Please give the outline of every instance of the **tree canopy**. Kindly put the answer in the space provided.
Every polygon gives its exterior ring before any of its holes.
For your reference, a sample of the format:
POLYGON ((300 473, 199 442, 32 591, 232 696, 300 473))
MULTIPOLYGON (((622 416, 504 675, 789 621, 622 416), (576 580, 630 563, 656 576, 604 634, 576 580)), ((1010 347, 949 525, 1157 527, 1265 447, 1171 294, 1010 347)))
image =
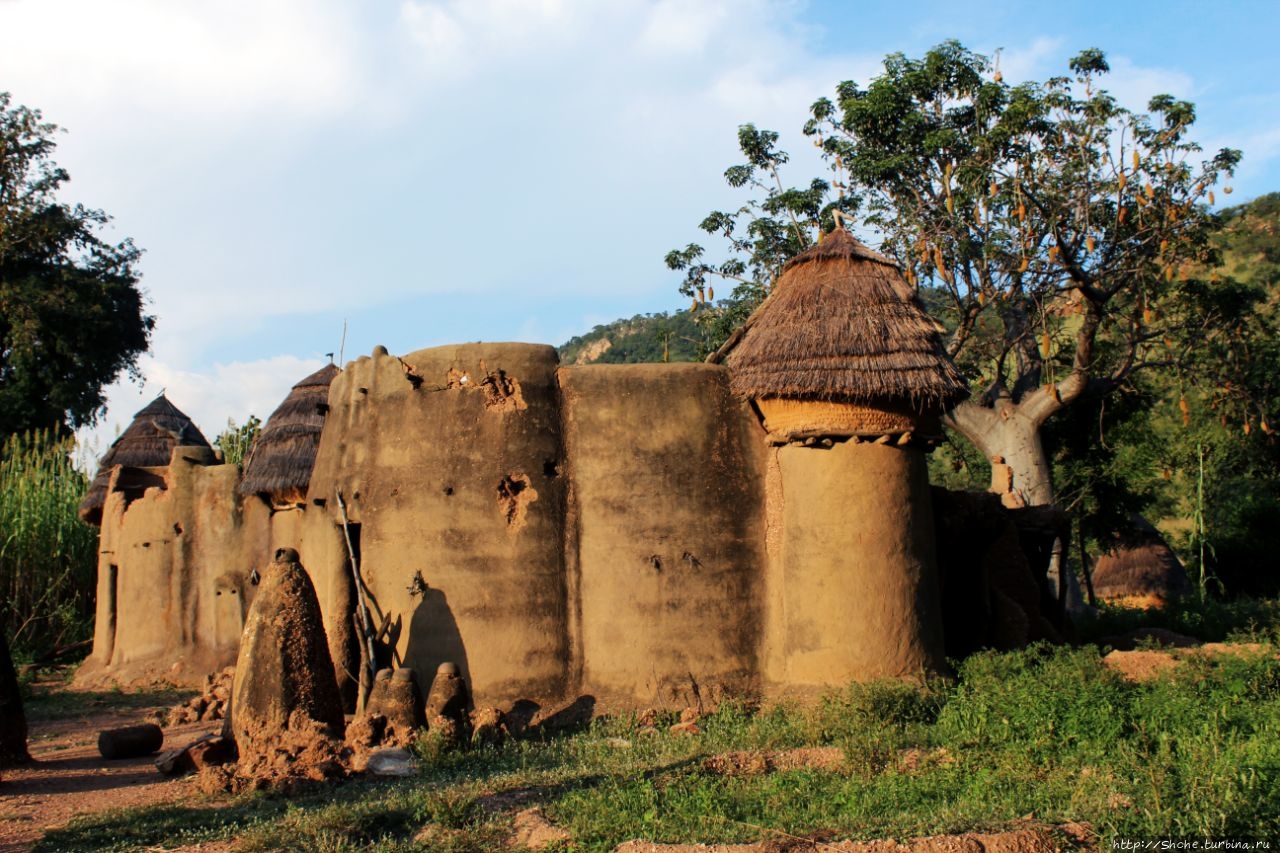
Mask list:
POLYGON ((832 226, 834 209, 858 216, 949 327, 948 350, 974 384, 975 397, 952 410, 947 420, 989 460, 1000 457, 1014 469, 1014 502, 1048 504, 1054 497, 1040 431, 1050 417, 1078 398, 1111 394, 1138 372, 1156 369, 1179 374, 1211 348, 1222 365, 1244 364, 1247 320, 1260 294, 1216 274, 1210 209, 1218 182, 1230 176, 1241 154, 1228 148, 1204 159, 1189 133, 1195 118, 1194 105, 1163 94, 1152 99, 1145 113, 1126 110, 1100 86, 1109 68, 1101 50, 1084 50, 1069 63, 1069 75, 1014 85, 1004 82, 995 62, 948 41, 917 60, 894 53, 867 87, 845 81, 814 104, 804 131, 820 149, 831 175, 789 188, 780 175, 789 157, 776 147, 777 134, 744 125, 738 138, 747 162, 725 172, 729 184, 753 189, 755 196, 735 212, 715 211, 700 224, 704 231, 728 239, 728 260, 711 263, 698 243, 669 253, 667 264, 686 273, 681 289, 703 308, 704 323, 725 334, 767 293, 783 263, 832 226), (717 304, 705 295, 713 276, 735 280, 734 296, 717 304))
POLYGON ((123 372, 136 373, 138 357, 148 349, 155 319, 145 313, 137 266, 141 252, 129 238, 112 244, 100 236, 111 219, 105 212, 60 200, 59 193, 70 176, 52 160, 57 126, 43 121, 40 111, 12 104, 9 94, 0 92, 0 436, 47 427, 75 428, 94 421, 104 406, 104 388, 123 372))

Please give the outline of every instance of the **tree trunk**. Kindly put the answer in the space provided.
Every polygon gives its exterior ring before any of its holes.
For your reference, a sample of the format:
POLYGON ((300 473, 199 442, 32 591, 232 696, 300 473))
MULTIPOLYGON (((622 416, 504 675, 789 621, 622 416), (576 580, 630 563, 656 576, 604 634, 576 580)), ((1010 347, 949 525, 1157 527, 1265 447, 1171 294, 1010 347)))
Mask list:
POLYGON ((1016 404, 1002 398, 992 407, 985 407, 973 402, 960 403, 947 417, 947 425, 959 432, 979 449, 993 466, 992 490, 1002 494, 1010 494, 1025 506, 1040 506, 1052 504, 1054 500, 1051 472, 1040 437, 1040 427, 1043 422, 1026 403, 1016 404), (1007 466, 1008 472, 1001 472, 999 465, 1007 466))
MULTIPOLYGON (((992 491, 1001 495, 1003 504, 1011 508, 1045 506, 1055 503, 1051 471, 1042 443, 1040 429, 1050 415, 1062 407, 1061 398, 1041 388, 1027 395, 1016 404, 1006 395, 999 396, 990 408, 968 400, 954 408, 945 418, 946 425, 959 432, 984 454, 992 466, 992 491)), ((1073 612, 1084 603, 1073 572, 1065 571, 1063 556, 1067 543, 1060 540, 1054 543, 1053 555, 1046 576, 1052 596, 1073 612)))
POLYGON ((16 674, 3 630, 0 630, 0 768, 31 761, 27 746, 28 729, 16 674))

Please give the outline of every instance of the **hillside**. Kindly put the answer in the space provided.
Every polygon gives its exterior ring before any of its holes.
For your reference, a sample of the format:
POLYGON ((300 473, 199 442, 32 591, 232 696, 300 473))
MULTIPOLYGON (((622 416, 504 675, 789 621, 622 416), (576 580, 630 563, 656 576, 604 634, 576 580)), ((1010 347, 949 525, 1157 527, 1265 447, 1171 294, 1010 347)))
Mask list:
POLYGON ((586 334, 574 337, 559 347, 561 363, 568 364, 613 363, 689 362, 701 360, 703 354, 703 332, 693 321, 689 311, 643 314, 597 326, 586 334))

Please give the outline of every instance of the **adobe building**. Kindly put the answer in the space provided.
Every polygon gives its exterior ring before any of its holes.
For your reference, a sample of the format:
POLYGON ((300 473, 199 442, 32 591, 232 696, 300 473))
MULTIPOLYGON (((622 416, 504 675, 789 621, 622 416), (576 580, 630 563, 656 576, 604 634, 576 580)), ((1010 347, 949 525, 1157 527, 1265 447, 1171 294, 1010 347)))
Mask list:
POLYGON ((819 687, 854 680, 908 676, 945 670, 934 526, 925 452, 942 438, 941 412, 968 396, 961 376, 943 350, 939 325, 927 315, 896 264, 862 245, 841 226, 788 262, 769 296, 713 358, 727 362, 735 395, 752 400, 771 444, 768 495, 771 535, 763 668, 769 683, 819 687))
POLYGON ((964 392, 930 321, 895 266, 839 229, 789 265, 771 296, 720 355, 726 363, 560 366, 554 347, 528 344, 459 344, 394 356, 384 349, 304 379, 267 423, 240 480, 236 469, 189 451, 175 451, 168 467, 141 469, 158 483, 138 496, 121 490, 136 469, 112 467, 102 517, 99 623, 88 674, 125 681, 142 673, 196 681, 195 662, 234 660, 235 612, 243 619, 251 572, 280 547, 294 547, 315 586, 339 685, 353 711, 363 666, 354 618, 365 601, 377 666, 412 666, 426 691, 441 662, 456 662, 478 705, 507 706, 522 699, 547 707, 584 696, 611 708, 711 704, 728 695, 779 696, 881 677, 917 678, 944 667, 932 506, 922 454, 939 434, 938 415, 964 392), (144 628, 120 627, 159 611, 165 615, 144 628), (235 588, 237 611, 218 593, 235 588))

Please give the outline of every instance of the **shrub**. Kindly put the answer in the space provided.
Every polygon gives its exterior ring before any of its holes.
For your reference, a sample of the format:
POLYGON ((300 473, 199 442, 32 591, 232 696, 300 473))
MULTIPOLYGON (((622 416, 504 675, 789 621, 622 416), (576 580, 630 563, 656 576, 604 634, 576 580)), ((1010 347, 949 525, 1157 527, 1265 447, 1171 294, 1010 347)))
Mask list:
POLYGON ((11 639, 15 657, 28 657, 36 650, 47 650, 91 637, 95 587, 97 539, 96 531, 79 520, 76 510, 87 488, 87 477, 73 466, 74 439, 48 430, 10 436, 0 449, 0 625, 11 639))

